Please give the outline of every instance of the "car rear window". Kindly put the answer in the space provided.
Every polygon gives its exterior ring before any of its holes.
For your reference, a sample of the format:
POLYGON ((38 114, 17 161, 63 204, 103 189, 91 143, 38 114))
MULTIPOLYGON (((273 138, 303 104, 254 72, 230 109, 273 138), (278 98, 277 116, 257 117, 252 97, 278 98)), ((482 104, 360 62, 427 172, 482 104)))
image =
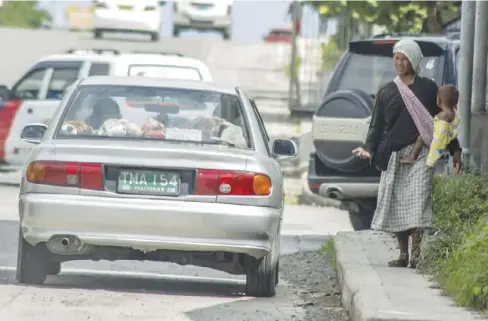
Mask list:
POLYGON ((191 67, 170 66, 162 65, 137 65, 129 65, 128 76, 140 76, 160 78, 176 79, 185 80, 195 80, 199 81, 203 79, 198 69, 191 67))
MULTIPOLYGON (((381 86, 395 78, 396 74, 393 63, 393 44, 374 44, 371 43, 356 47, 350 52, 346 63, 337 81, 336 90, 346 90, 355 89, 360 90, 372 95, 376 94, 378 90, 381 86)), ((421 61, 420 68, 420 76, 435 79, 440 64, 443 51, 438 48, 423 47, 423 51, 424 57, 421 61)))
POLYGON ((163 142, 180 143, 190 143, 204 145, 210 144, 243 149, 250 148, 247 123, 244 118, 241 105, 237 95, 211 91, 192 90, 177 88, 145 87, 136 86, 101 85, 97 86, 81 86, 71 100, 57 129, 56 138, 117 139, 144 140, 159 140, 163 142))

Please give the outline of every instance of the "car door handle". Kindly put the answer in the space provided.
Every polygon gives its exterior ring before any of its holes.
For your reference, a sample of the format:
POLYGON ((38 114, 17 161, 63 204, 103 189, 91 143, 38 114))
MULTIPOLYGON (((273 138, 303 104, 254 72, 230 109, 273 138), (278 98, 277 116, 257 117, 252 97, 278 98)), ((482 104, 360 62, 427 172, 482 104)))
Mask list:
POLYGON ((32 108, 29 108, 27 111, 28 114, 32 114, 33 111, 32 108))

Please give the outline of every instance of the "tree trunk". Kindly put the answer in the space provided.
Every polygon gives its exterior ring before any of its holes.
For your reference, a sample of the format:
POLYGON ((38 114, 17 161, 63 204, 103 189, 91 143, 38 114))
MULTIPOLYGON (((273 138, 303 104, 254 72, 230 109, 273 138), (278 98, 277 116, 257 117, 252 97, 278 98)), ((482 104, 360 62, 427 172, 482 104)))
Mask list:
POLYGON ((442 5, 437 1, 429 1, 428 12, 428 16, 424 22, 423 29, 422 31, 426 33, 442 33, 443 29, 443 24, 440 5, 442 5))

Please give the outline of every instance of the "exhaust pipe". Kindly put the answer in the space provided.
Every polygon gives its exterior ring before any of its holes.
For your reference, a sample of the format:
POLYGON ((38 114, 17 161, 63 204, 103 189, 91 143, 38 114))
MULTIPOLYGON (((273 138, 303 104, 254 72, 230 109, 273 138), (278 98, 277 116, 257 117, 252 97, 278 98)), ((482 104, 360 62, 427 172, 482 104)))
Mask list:
POLYGON ((65 246, 63 247, 68 247, 70 244, 70 240, 67 238, 62 238, 61 241, 61 245, 65 246))
POLYGON ((333 199, 342 200, 344 197, 343 193, 337 188, 335 188, 331 187, 333 188, 328 188, 326 191, 326 197, 329 198, 333 199))
POLYGON ((56 254, 79 254, 83 251, 84 245, 82 241, 75 235, 53 235, 46 244, 49 251, 56 254))

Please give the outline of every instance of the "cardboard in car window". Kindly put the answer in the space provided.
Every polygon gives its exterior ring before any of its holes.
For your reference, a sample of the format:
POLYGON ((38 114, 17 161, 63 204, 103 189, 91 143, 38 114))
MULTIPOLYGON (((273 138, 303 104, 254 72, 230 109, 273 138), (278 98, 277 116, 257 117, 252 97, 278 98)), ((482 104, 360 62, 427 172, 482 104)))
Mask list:
POLYGON ((166 139, 176 140, 189 141, 194 141, 201 142, 203 139, 203 135, 201 130, 193 129, 186 129, 170 128, 166 128, 165 131, 165 135, 166 139))

